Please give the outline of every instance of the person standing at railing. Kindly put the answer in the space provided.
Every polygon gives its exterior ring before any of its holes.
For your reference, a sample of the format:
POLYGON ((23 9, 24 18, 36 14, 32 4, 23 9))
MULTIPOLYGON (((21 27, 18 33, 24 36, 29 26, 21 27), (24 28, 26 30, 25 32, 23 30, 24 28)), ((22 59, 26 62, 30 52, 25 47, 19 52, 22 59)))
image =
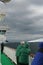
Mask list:
POLYGON ((19 65, 19 57, 21 48, 25 47, 24 46, 24 43, 22 41, 20 45, 19 44, 16 50, 16 55, 17 65, 19 65))
POLYGON ((4 47, 4 43, 2 41, 1 46, 1 53, 3 53, 4 47))
POLYGON ((39 49, 34 58, 31 64, 32 65, 43 65, 43 42, 39 43, 39 49))
POLYGON ((29 56, 31 52, 30 48, 29 47, 29 43, 28 45, 26 41, 24 44, 24 47, 20 49, 19 61, 19 65, 29 65, 29 56))

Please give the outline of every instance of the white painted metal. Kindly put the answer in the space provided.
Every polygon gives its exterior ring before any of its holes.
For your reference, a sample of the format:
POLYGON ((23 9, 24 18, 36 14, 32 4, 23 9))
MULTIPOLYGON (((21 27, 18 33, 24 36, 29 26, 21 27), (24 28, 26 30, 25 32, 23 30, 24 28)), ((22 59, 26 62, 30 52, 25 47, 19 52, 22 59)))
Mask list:
POLYGON ((11 60, 17 64, 16 59, 16 50, 8 47, 4 47, 4 52, 11 60))
POLYGON ((39 39, 28 41, 29 42, 43 42, 43 38, 39 39))

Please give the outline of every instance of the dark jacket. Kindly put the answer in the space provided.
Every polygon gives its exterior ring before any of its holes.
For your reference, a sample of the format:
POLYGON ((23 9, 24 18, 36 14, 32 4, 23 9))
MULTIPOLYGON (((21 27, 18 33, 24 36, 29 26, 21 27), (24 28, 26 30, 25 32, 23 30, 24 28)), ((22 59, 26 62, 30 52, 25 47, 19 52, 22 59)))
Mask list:
POLYGON ((37 54, 35 56, 33 61, 31 65, 43 65, 43 53, 41 52, 37 52, 37 54))

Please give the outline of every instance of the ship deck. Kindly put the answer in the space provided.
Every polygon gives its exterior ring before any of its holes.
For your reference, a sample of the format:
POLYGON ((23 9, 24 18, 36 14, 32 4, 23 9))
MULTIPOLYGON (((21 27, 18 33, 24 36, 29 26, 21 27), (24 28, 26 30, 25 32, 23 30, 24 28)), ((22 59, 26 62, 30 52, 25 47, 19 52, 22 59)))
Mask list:
POLYGON ((4 53, 2 55, 0 52, 0 65, 17 65, 11 61, 4 53))

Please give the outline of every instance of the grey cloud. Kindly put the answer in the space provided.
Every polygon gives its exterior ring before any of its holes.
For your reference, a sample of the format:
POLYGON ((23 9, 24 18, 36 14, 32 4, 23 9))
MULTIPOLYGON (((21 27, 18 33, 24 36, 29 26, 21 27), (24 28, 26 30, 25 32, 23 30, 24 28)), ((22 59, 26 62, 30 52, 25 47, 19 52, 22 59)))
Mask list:
POLYGON ((34 4, 39 5, 43 5, 43 0, 31 0, 31 3, 34 4))
MULTIPOLYGON (((24 33, 24 34, 30 34, 31 33, 31 34, 37 34, 40 33, 41 34, 43 33, 43 31, 42 31, 42 27, 40 27, 40 25, 36 25, 41 23, 38 23, 38 21, 41 21, 39 20, 39 17, 37 17, 33 19, 26 19, 26 18, 23 18, 21 17, 21 20, 19 20, 16 18, 15 15, 12 14, 12 15, 10 14, 10 17, 6 21, 8 25, 10 26, 11 28, 15 30, 16 29, 16 31, 18 31, 18 34, 20 32, 24 33), (35 24, 35 21, 37 24, 35 24), (12 17, 13 16, 13 18, 12 17), (40 31, 41 30, 41 31, 40 31)), ((18 19, 20 16, 18 16, 18 19)), ((22 16, 22 15, 21 15, 22 16)), ((42 18, 42 17, 41 17, 42 18)))
POLYGON ((39 25, 40 23, 36 21, 37 24, 35 24, 35 22, 34 23, 33 22, 31 22, 32 20, 29 20, 29 21, 25 20, 24 21, 18 21, 18 20, 15 20, 15 21, 12 18, 11 19, 8 19, 6 21, 10 28, 11 27, 11 29, 18 31, 18 34, 19 32, 24 34, 30 34, 31 33, 31 34, 42 34, 43 33, 43 26, 40 27, 40 25, 39 25), (38 25, 37 25, 38 24, 38 25))
POLYGON ((22 40, 29 40, 43 37, 43 22, 42 24, 43 19, 43 15, 42 14, 38 16, 30 17, 31 18, 28 17, 27 19, 27 14, 29 16, 35 13, 33 12, 35 11, 29 10, 27 10, 27 6, 29 9, 30 5, 37 3, 36 4, 39 2, 40 5, 40 1, 38 0, 39 1, 35 0, 33 0, 29 1, 31 0, 26 0, 22 2, 17 2, 13 0, 11 1, 13 2, 11 2, 5 6, 8 8, 6 8, 7 12, 7 16, 5 18, 0 24, 1 26, 2 22, 6 24, 4 25, 8 25, 10 28, 9 32, 7 32, 7 38, 9 39, 22 40), (42 22, 41 20, 42 18, 42 22), (40 26, 40 24, 41 24, 41 25, 40 26), (10 30, 11 30, 11 31, 10 32, 10 30))

